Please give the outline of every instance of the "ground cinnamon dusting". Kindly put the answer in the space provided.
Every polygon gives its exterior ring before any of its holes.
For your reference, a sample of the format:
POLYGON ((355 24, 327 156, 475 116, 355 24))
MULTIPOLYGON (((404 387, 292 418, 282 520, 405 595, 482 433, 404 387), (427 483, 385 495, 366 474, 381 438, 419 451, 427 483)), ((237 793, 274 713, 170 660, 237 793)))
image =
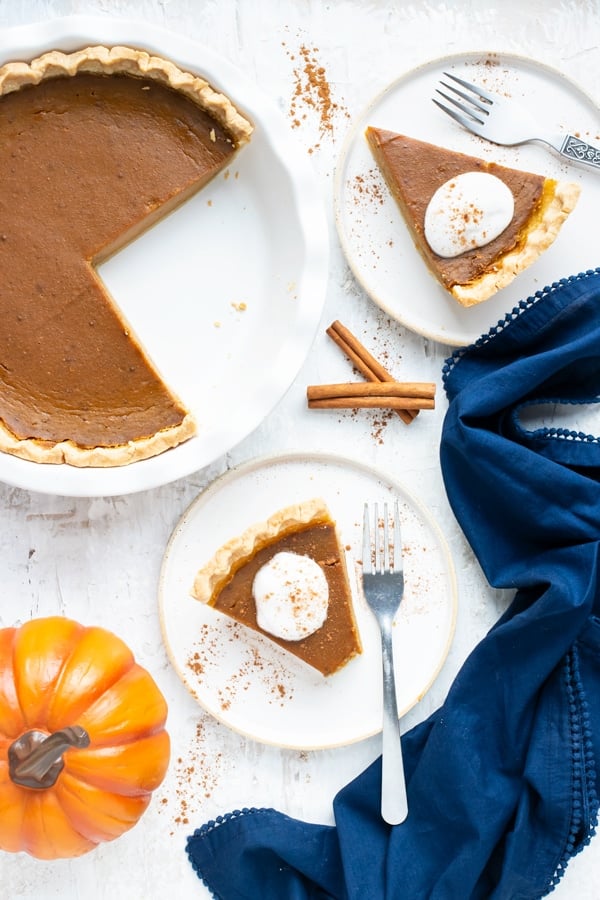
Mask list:
POLYGON ((194 736, 184 755, 177 757, 173 765, 175 785, 174 798, 175 809, 172 808, 174 802, 166 795, 160 799, 158 811, 172 813, 173 835, 177 826, 186 826, 201 815, 203 802, 210 798, 219 782, 219 773, 222 762, 222 753, 205 750, 204 722, 200 721, 196 725, 194 736))
MULTIPOLYGON (((318 59, 319 48, 302 43, 296 51, 288 49, 286 42, 282 42, 288 57, 293 64, 294 91, 290 102, 289 113, 293 128, 299 128, 316 114, 318 118, 319 132, 320 137, 333 137, 336 121, 340 116, 349 119, 350 115, 343 105, 333 98, 332 90, 325 68, 318 59)), ((320 142, 308 148, 310 153, 319 148, 320 142)))
POLYGON ((221 713, 227 713, 235 703, 243 702, 245 694, 254 686, 258 685, 268 704, 280 705, 293 699, 293 679, 283 661, 279 661, 277 650, 272 657, 261 654, 259 647, 250 640, 244 628, 237 623, 227 621, 214 629, 204 622, 201 626, 199 640, 186 660, 186 666, 194 684, 187 683, 196 696, 206 683, 208 691, 214 682, 218 683, 215 693, 221 713), (239 653, 239 663, 235 671, 224 674, 218 667, 226 642, 235 645, 239 653))
POLYGON ((386 197, 384 183, 378 170, 372 168, 363 173, 355 175, 352 186, 354 194, 354 202, 357 203, 363 200, 370 200, 382 206, 386 197))
MULTIPOLYGON (((389 197, 389 193, 379 169, 373 167, 357 173, 348 178, 347 184, 348 214, 348 223, 351 234, 360 236, 362 242, 365 232, 365 218, 382 213, 386 211, 386 201, 389 197)), ((378 248, 370 246, 370 252, 374 259, 373 268, 377 268, 380 259, 378 248)), ((389 246, 393 246, 393 240, 391 236, 386 242, 389 246)), ((358 253, 361 257, 364 253, 359 249, 358 253)), ((393 228, 393 219, 389 223, 393 228)))
POLYGON ((372 438, 377 444, 382 445, 384 444, 384 433, 393 416, 393 411, 385 411, 380 413, 375 417, 373 417, 371 424, 371 434, 372 438))

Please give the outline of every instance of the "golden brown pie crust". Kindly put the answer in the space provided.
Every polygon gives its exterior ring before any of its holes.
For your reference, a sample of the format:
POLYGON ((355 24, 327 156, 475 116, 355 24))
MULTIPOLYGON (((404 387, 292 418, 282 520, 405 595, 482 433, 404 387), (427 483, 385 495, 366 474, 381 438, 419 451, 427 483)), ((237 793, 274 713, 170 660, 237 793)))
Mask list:
POLYGON ((552 244, 565 220, 575 207, 580 191, 578 185, 503 166, 385 130, 369 127, 366 131, 366 138, 377 163, 412 235, 415 244, 433 275, 465 307, 482 302, 507 285, 521 272, 528 267, 552 244), (440 257, 431 250, 424 234, 425 212, 432 196, 441 185, 459 174, 470 171, 487 172, 503 180, 513 194, 515 205, 513 220, 503 232, 486 246, 473 249, 451 259, 440 257))
POLYGON ((363 650, 354 614, 352 598, 345 562, 345 555, 340 545, 335 524, 325 503, 319 497, 277 511, 265 521, 255 524, 219 548, 211 560, 197 573, 191 595, 265 636, 327 676, 337 671, 363 650), (287 641, 274 636, 261 629, 256 620, 256 609, 252 593, 253 576, 269 559, 282 550, 310 556, 320 565, 327 579, 329 590, 329 606, 327 618, 319 630, 299 641, 287 641))
POLYGON ((252 134, 252 125, 221 92, 167 60, 130 48, 97 46, 70 53, 52 51, 28 63, 15 61, 0 68, 0 161, 6 207, 1 218, 0 251, 4 285, 0 300, 0 364, 3 386, 0 402, 0 450, 37 462, 95 466, 122 465, 160 453, 195 434, 196 426, 192 416, 164 382, 92 268, 196 191, 227 165, 252 134), (19 128, 19 114, 28 116, 26 128, 19 128), (84 392, 88 379, 95 389, 88 398, 84 392), (121 117, 111 121, 115 109, 121 117))

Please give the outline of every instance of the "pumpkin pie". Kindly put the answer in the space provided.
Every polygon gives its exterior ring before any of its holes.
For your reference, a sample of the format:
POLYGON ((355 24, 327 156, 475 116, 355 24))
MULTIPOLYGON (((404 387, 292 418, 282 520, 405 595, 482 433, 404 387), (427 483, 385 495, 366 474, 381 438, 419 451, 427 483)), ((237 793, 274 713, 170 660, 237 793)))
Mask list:
POLYGON ((446 290, 464 306, 470 306, 486 300, 534 262, 554 241, 561 227, 576 205, 580 190, 578 185, 503 166, 389 131, 369 126, 365 132, 368 144, 411 233, 416 246, 430 270, 446 290), (461 190, 467 174, 473 194, 461 190), (455 200, 460 188, 461 202, 455 200))
POLYGON ((227 616, 268 638, 326 676, 337 672, 362 650, 354 612, 344 553, 339 541, 336 525, 323 501, 317 498, 278 510, 265 521, 255 524, 223 545, 196 575, 191 595, 227 616))
MULTIPOLYGON (((151 359, 98 276, 94 267, 199 189, 232 161, 234 155, 251 137, 252 125, 230 100, 202 79, 182 70, 168 60, 126 47, 89 47, 73 53, 49 52, 29 63, 15 61, 0 68, 0 170, 3 174, 0 201, 0 378, 0 450, 41 463, 67 463, 77 466, 117 466, 158 454, 195 434, 193 417, 161 377, 151 359)), ((165 297, 165 316, 172 300, 165 297)))

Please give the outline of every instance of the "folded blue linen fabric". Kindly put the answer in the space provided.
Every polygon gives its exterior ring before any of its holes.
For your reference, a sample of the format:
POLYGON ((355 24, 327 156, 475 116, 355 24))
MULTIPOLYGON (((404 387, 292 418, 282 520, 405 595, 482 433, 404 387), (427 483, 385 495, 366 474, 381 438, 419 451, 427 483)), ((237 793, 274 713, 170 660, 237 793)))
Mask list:
POLYGON ((339 793, 334 802, 335 827, 302 823, 273 810, 240 810, 201 827, 188 839, 187 852, 193 867, 215 897, 224 900, 317 900, 535 900, 553 890, 570 858, 588 842, 595 829, 598 809, 595 762, 600 752, 600 436, 553 427, 526 428, 526 407, 540 402, 597 403, 600 398, 600 269, 559 281, 525 301, 472 347, 456 351, 446 363, 443 378, 448 401, 439 455, 449 502, 491 585, 516 590, 508 610, 467 658, 440 709, 402 737, 410 808, 406 822, 390 828, 379 816, 380 759, 339 793))

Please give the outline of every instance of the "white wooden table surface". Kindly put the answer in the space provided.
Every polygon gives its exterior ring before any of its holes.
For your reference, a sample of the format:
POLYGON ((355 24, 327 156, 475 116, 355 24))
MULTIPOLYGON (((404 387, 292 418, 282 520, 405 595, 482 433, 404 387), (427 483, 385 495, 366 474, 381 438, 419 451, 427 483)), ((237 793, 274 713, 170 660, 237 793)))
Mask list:
MULTIPOLYGON (((161 641, 156 599, 159 569, 168 538, 187 505, 212 479, 235 464, 265 453, 324 450, 344 454, 349 446, 357 457, 402 479, 435 514, 450 545, 458 577, 459 606, 456 635, 447 660, 433 688, 402 722, 406 729, 439 705, 462 661, 497 616, 508 598, 488 587, 448 508, 438 462, 439 435, 446 407, 439 374, 449 349, 411 333, 380 313, 353 280, 337 243, 332 210, 332 178, 339 147, 352 121, 377 92, 403 72, 434 57, 465 50, 502 50, 526 55, 559 68, 600 100, 600 4, 591 0, 497 0, 448 0, 442 3, 371 0, 33 0, 0 0, 0 29, 68 15, 92 15, 143 20, 204 43, 233 62, 274 99, 293 129, 292 105, 299 78, 299 48, 307 47, 324 70, 337 110, 319 144, 319 109, 305 105, 295 136, 308 153, 326 205, 332 246, 326 308, 316 341, 292 388, 256 431, 207 469, 165 487, 131 495, 97 499, 78 499, 34 493, 0 484, 0 627, 55 612, 111 628, 129 643, 139 662, 151 671, 169 702, 173 755, 169 773, 139 825, 122 837, 77 860, 43 863, 22 855, 0 854, 0 898, 109 898, 113 900, 157 900, 174 892, 184 899, 208 896, 191 869, 184 851, 186 834, 217 815, 243 806, 273 806, 293 816, 320 822, 332 822, 331 802, 334 794, 380 752, 377 737, 343 749, 303 752, 264 746, 230 731, 202 711, 175 675, 161 641), (304 409, 306 384, 346 379, 348 365, 324 334, 324 327, 338 317, 368 344, 386 353, 390 367, 414 379, 438 382, 438 406, 407 429, 397 418, 384 419, 372 413, 317 415, 304 409)), ((596 840, 572 864, 554 896, 590 900, 600 895, 600 843, 596 840)))

